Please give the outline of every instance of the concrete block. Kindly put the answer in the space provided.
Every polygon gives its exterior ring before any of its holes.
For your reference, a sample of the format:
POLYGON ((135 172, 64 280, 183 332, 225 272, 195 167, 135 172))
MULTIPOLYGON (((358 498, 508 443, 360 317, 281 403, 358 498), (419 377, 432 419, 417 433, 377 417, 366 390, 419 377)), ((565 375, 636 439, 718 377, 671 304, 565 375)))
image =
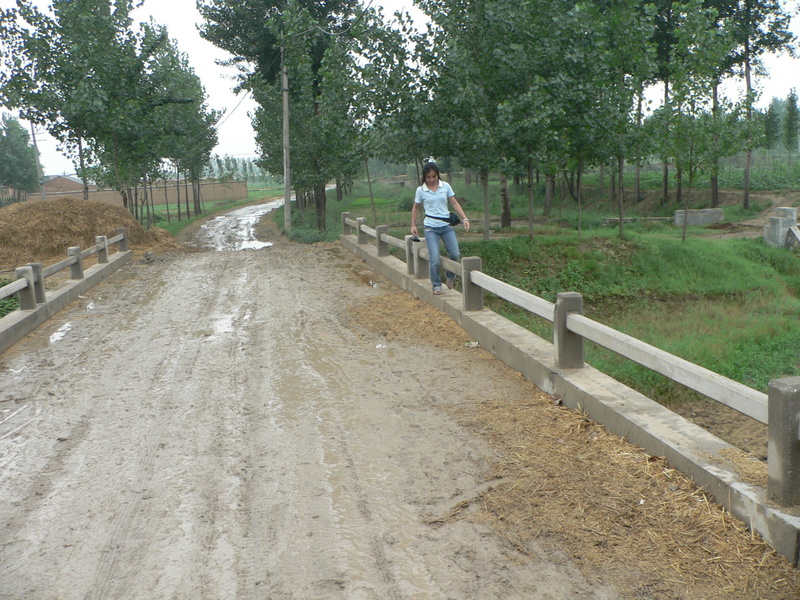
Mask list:
POLYGON ((764 241, 768 246, 775 247, 784 247, 787 243, 788 232, 793 228, 797 226, 797 207, 780 207, 776 209, 776 216, 769 219, 769 223, 763 228, 763 237, 764 241))
POLYGON ((724 221, 724 211, 720 208, 714 208, 712 209, 702 209, 676 210, 674 214, 674 225, 682 227, 684 224, 684 219, 688 217, 688 225, 691 226, 703 225, 715 223, 719 223, 724 221))

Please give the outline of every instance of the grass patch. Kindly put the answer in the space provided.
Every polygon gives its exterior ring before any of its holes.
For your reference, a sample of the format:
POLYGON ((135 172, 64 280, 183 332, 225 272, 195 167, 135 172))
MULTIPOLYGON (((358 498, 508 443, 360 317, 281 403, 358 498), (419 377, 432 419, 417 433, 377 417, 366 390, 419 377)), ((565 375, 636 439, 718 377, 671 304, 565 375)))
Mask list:
MULTIPOLYGON (((19 308, 19 303, 18 294, 13 294, 15 295, 0 299, 0 318, 1 318, 19 308)), ((10 279, 0 278, 0 288, 14 282, 10 279)))
MULTIPOLYGON (((800 263, 795 255, 782 249, 765 247, 760 240, 737 239, 725 240, 690 238, 684 243, 668 236, 635 234, 623 240, 607 235, 582 236, 567 234, 462 243, 462 254, 482 256, 486 273, 554 303, 559 292, 576 290, 584 296, 585 315, 654 346, 764 392, 770 379, 800 375, 800 329, 795 325, 800 317, 800 263)), ((586 360, 595 367, 647 395, 667 402, 688 398, 686 389, 605 349, 587 343, 586 360)), ((552 324, 498 299, 487 298, 487 306, 546 339, 552 339, 552 324)))

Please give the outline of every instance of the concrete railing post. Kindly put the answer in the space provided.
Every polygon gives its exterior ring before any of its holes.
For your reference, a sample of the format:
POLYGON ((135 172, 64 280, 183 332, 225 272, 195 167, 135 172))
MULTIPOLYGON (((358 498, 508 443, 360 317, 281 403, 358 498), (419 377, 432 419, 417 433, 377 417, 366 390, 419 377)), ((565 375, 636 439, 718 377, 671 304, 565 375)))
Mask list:
POLYGON ((342 231, 343 235, 349 235, 352 233, 351 228, 347 221, 350 217, 350 212, 341 212, 341 217, 342 231))
POLYGON ((81 251, 81 247, 69 247, 68 250, 68 256, 76 258, 76 262, 71 265, 71 279, 76 280, 84 279, 84 274, 82 262, 81 251))
POLYGON ((122 235, 122 239, 118 245, 118 250, 121 252, 126 252, 129 250, 129 246, 128 233, 127 228, 118 228, 116 230, 118 235, 122 235))
POLYGON ((479 311, 484 309, 484 300, 483 289, 471 281, 471 273, 474 271, 482 271, 482 259, 479 257, 465 257, 461 259, 462 269, 462 290, 464 310, 469 311, 479 311))
POLYGON ((583 314, 582 295, 576 292, 564 292, 558 294, 555 306, 553 323, 554 333, 555 363, 556 367, 565 369, 580 368, 584 367, 584 342, 582 337, 569 331, 566 325, 567 315, 571 313, 583 314))
POLYGON ((798 437, 800 430, 800 376, 769 381, 768 389, 768 496, 783 505, 790 506, 800 504, 800 441, 798 437))
POLYGON ((26 288, 18 292, 19 304, 19 310, 31 310, 35 309, 37 305, 34 286, 35 285, 33 268, 29 266, 15 268, 15 274, 17 279, 24 279, 28 282, 26 288))
POLYGON ((32 268, 34 276, 34 287, 35 299, 37 303, 46 303, 46 293, 43 272, 43 265, 40 263, 30 263, 26 265, 32 268))
POLYGON ((414 267, 413 242, 413 235, 406 235, 404 239, 405 243, 405 252, 407 267, 407 275, 414 275, 415 272, 414 267))
POLYGON ((358 232, 357 230, 358 242, 359 245, 363 245, 368 243, 367 235, 365 231, 361 228, 366 224, 366 218, 362 217, 356 218, 358 232))
POLYGON ((383 239, 383 236, 388 235, 388 225, 380 225, 376 227, 376 233, 377 255, 381 257, 389 256, 390 252, 389 248, 389 244, 383 239))
POLYGON ((428 260, 421 256, 420 250, 424 247, 422 241, 417 242, 413 242, 414 272, 417 279, 430 279, 430 263, 428 260))
POLYGON ((96 236, 96 244, 101 245, 101 247, 97 254, 97 262, 100 264, 104 264, 109 262, 108 251, 108 245, 107 236, 96 236))

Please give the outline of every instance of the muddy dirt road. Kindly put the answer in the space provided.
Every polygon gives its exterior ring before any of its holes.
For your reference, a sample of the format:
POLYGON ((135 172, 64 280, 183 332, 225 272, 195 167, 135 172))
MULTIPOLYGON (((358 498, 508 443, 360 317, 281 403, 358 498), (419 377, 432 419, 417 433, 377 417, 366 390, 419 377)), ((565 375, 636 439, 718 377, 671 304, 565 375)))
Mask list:
POLYGON ((523 555, 488 528, 465 520, 441 520, 455 508, 486 489, 492 450, 450 416, 445 406, 468 394, 489 393, 516 385, 495 362, 473 362, 469 378, 457 356, 423 342, 412 350, 361 327, 349 317, 351 308, 377 295, 399 293, 389 285, 358 273, 361 267, 334 246, 308 247, 276 242, 261 250, 178 253, 126 267, 0 357, 0 598, 5 599, 349 599, 617 599, 614 588, 585 579, 565 554, 532 546, 523 555))

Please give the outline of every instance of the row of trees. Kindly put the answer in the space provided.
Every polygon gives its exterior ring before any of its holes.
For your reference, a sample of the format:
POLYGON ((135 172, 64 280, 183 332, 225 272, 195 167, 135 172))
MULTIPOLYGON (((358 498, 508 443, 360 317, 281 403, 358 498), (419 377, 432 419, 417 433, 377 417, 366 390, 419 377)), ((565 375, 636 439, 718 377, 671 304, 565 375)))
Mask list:
MULTIPOLYGON (((152 22, 134 27, 130 15, 134 0, 52 0, 52 12, 41 12, 31 0, 17 0, 15 8, 0 11, 0 50, 4 61, 0 70, 0 104, 19 110, 21 117, 47 129, 76 160, 87 197, 89 179, 121 191, 126 206, 137 212, 139 196, 130 190, 144 189, 143 206, 147 206, 147 182, 162 173, 165 161, 194 182, 199 180, 217 142, 215 127, 219 115, 206 107, 205 91, 186 59, 169 37, 166 29, 152 22)), ((200 199, 195 195, 195 212, 200 212, 200 199)))
POLYGON ((786 100, 773 98, 764 116, 764 136, 763 147, 770 150, 781 148, 790 153, 796 152, 798 148, 798 137, 800 133, 800 113, 796 91, 792 89, 786 100))
MULTIPOLYGON (((301 206, 315 206, 320 229, 326 225, 326 184, 334 178, 342 189, 375 157, 392 162, 417 163, 427 156, 454 157, 466 168, 480 173, 488 207, 488 173, 528 178, 531 199, 535 172, 546 176, 549 206, 556 176, 567 174, 579 203, 581 174, 591 167, 613 167, 622 211, 624 165, 659 159, 663 164, 663 199, 670 197, 670 170, 691 185, 701 170, 712 174, 712 202, 716 203, 716 172, 720 157, 746 152, 744 206, 749 204, 749 155, 764 137, 753 111, 761 55, 792 47, 788 16, 779 0, 470 0, 419 0, 429 20, 424 30, 414 29, 407 14, 388 20, 379 9, 350 0, 198 0, 205 21, 200 34, 231 54, 241 73, 240 87, 249 90, 259 105, 254 117, 261 168, 274 174, 283 172, 282 66, 288 75, 292 176, 301 206), (720 85, 738 80, 746 92, 738 98, 725 98, 720 85), (661 90, 660 108, 649 111, 647 98, 655 87, 661 90)), ((165 160, 196 182, 209 162, 217 114, 207 109, 203 87, 163 28, 151 22, 133 30, 130 13, 134 0, 53 0, 51 13, 41 13, 30 0, 17 0, 15 8, 0 12, 0 44, 4 63, 0 76, 0 102, 47 129, 78 159, 80 175, 127 192, 162 172, 165 160)))
POLYGON ((273 185, 279 182, 271 174, 264 170, 259 162, 252 158, 241 158, 215 155, 210 160, 205 172, 206 176, 223 181, 230 180, 238 180, 245 181, 251 184, 260 183, 273 185))
MULTIPOLYGON (((720 158, 744 151, 748 157, 763 137, 753 110, 762 55, 792 48, 788 14, 778 0, 418 0, 429 21, 422 31, 413 28, 408 16, 398 14, 389 22, 379 9, 361 6, 354 0, 201 0, 197 3, 205 19, 201 35, 232 54, 241 72, 241 87, 250 90, 259 104, 254 121, 263 164, 272 173, 283 170, 281 64, 288 72, 293 183, 315 204, 323 227, 326 181, 348 182, 370 155, 398 163, 417 162, 428 156, 455 156, 461 165, 481 173, 485 191, 490 171, 534 180, 535 171, 547 177, 550 204, 556 176, 570 172, 576 198, 580 203, 580 176, 587 168, 614 167, 622 208, 624 164, 660 160, 663 164, 663 199, 670 198, 671 169, 679 185, 686 178, 691 186, 699 171, 711 173, 713 202, 717 202, 716 172, 720 158), (735 99, 723 96, 721 84, 736 80, 745 91, 735 99), (647 99, 655 88, 661 90, 660 108, 650 111, 647 99)), ((749 206, 749 158, 742 204, 749 206)))
POLYGON ((0 117, 0 193, 0 203, 11 201, 18 201, 25 198, 27 193, 36 191, 39 187, 39 173, 38 158, 34 148, 30 143, 30 138, 28 133, 18 120, 6 114, 0 117))

